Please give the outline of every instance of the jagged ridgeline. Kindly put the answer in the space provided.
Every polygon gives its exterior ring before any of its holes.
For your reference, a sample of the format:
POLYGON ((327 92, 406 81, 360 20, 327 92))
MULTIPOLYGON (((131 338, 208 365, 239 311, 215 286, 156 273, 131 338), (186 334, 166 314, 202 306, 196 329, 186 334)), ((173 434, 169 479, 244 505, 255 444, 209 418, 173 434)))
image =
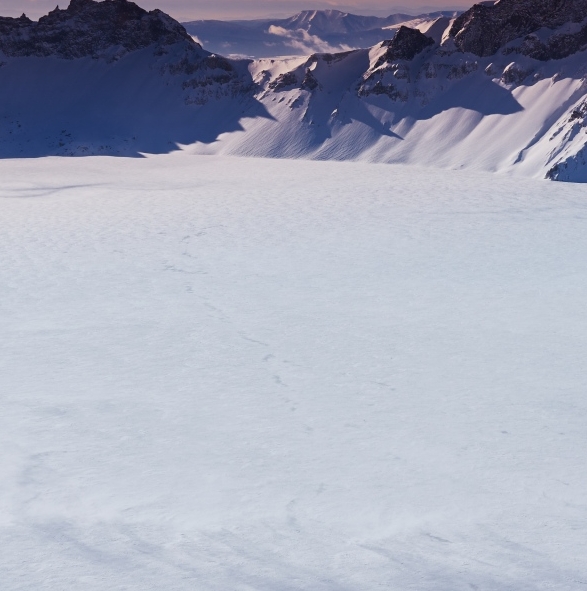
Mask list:
POLYGON ((154 45, 164 48, 177 43, 183 43, 187 50, 195 50, 195 43, 182 26, 160 10, 148 12, 131 2, 121 1, 107 1, 99 3, 92 0, 72 0, 67 10, 55 9, 35 23, 24 15, 15 19, 0 17, 0 49, 7 57, 41 57, 54 56, 67 59, 81 58, 86 56, 97 57, 116 51, 119 56, 124 52, 136 51, 154 45))
POLYGON ((239 114, 232 114, 228 104, 241 97, 251 98, 253 82, 246 63, 234 62, 206 51, 188 34, 182 25, 160 10, 146 11, 134 3, 123 0, 72 0, 67 9, 55 9, 35 23, 24 15, 19 18, 0 18, 0 156, 80 155, 93 154, 136 155, 142 152, 166 152, 177 148, 178 144, 213 141, 219 134, 240 129, 239 114), (207 106, 206 114, 196 107, 207 106))
POLYGON ((317 52, 329 52, 334 53, 373 46, 392 37, 396 28, 403 25, 428 33, 433 24, 435 28, 446 27, 449 20, 460 13, 453 11, 441 11, 416 15, 395 13, 386 17, 364 16, 347 13, 339 10, 305 10, 291 17, 241 21, 198 20, 184 23, 187 31, 199 39, 207 49, 226 55, 240 55, 258 58, 288 55, 307 55, 317 52))
MULTIPOLYGON (((390 37, 372 47, 304 56, 258 59, 231 59, 206 51, 180 24, 159 10, 147 11, 126 0, 73 0, 66 10, 57 9, 35 22, 26 18, 0 18, 0 157, 96 154, 127 155, 167 152, 189 144, 195 152, 326 159, 349 159, 516 171, 523 174, 560 180, 587 181, 587 87, 587 0, 503 0, 478 4, 456 17, 441 13, 435 19, 389 29, 390 37)), ((321 14, 320 28, 328 30, 327 18, 342 19, 339 12, 321 14)))
POLYGON ((454 41, 455 46, 463 52, 469 52, 481 57, 491 56, 510 43, 521 39, 517 47, 511 47, 523 54, 540 60, 561 59, 579 51, 587 45, 587 23, 584 23, 587 13, 587 0, 502 0, 498 2, 485 2, 476 5, 455 20, 450 30, 450 36, 454 41), (580 24, 583 26, 566 26, 572 24, 580 24))

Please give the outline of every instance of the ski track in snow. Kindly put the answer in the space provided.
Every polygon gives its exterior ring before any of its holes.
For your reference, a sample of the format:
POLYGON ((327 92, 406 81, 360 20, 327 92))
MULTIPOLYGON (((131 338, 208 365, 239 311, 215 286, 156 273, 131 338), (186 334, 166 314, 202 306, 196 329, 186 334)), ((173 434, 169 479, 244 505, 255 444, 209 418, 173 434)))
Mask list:
POLYGON ((586 357, 587 329, 587 204, 583 187, 486 174, 355 163, 257 160, 177 154, 141 159, 113 158, 10 160, 0 161, 0 328, 0 577, 2 590, 176 590, 357 591, 379 589, 533 591, 582 589, 587 583, 586 357))

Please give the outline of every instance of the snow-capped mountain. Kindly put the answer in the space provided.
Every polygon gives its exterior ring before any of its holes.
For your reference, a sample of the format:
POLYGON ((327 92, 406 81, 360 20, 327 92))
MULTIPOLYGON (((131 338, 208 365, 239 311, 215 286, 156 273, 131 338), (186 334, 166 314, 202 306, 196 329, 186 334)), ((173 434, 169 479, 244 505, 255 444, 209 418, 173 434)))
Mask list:
POLYGON ((587 3, 583 0, 566 0, 554 6, 541 0, 502 0, 477 5, 448 23, 440 22, 433 34, 402 26, 391 40, 380 43, 370 49, 336 54, 316 54, 307 59, 274 62, 265 59, 254 63, 255 79, 263 90, 258 95, 273 119, 248 121, 247 132, 225 139, 223 151, 256 155, 369 160, 510 171, 562 180, 587 180, 586 158, 587 99, 585 52, 587 45, 587 3))
POLYGON ((333 52, 369 47, 389 38, 401 24, 426 29, 442 18, 447 19, 456 17, 458 13, 450 12, 438 12, 416 16, 405 14, 394 14, 385 18, 355 15, 335 10, 307 10, 287 19, 240 21, 201 20, 183 23, 187 31, 206 46, 210 50, 225 55, 230 54, 259 58, 292 55, 307 55, 314 52, 327 51, 333 52))
MULTIPOLYGON (((554 27, 535 30, 526 22, 526 35, 512 39, 505 35, 500 47, 490 53, 479 38, 488 31, 478 18, 495 19, 494 6, 477 6, 457 19, 445 30, 440 43, 413 28, 401 27, 392 40, 381 43, 371 49, 332 55, 317 55, 291 64, 292 68, 261 61, 256 63, 256 78, 265 88, 262 100, 276 121, 250 122, 247 134, 234 138, 230 151, 261 155, 346 159, 350 158, 389 162, 402 162, 454 167, 472 167, 493 170, 516 170, 528 174, 565 180, 587 180, 583 167, 585 138, 585 59, 582 23, 552 23, 554 27), (288 129, 288 142, 284 143, 278 126, 288 129), (465 40, 473 46, 467 51, 459 47, 465 40)), ((507 17, 519 23, 519 2, 500 0, 499 11, 512 7, 507 17)), ((576 19, 587 17, 586 11, 577 14, 576 19)))
MULTIPOLYGON (((0 49, 7 57, 56 57, 68 59, 82 58, 89 56, 96 58, 108 56, 113 58, 154 45, 162 48, 188 41, 189 37, 183 27, 158 9, 148 13, 135 4, 127 2, 108 2, 98 4, 84 0, 72 0, 67 10, 56 9, 37 22, 33 22, 24 15, 16 19, 0 18, 0 49)), ((193 49, 191 42, 187 47, 193 49)))
MULTIPOLYGON (((587 0, 562 0, 555 6, 543 0, 506 0, 479 4, 452 20, 441 15, 432 23, 390 28, 390 38, 368 49, 314 53, 309 56, 252 60, 224 58, 203 50, 180 25, 159 11, 146 12, 126 0, 74 0, 67 10, 56 10, 36 23, 25 18, 0 20, 0 154, 5 157, 51 154, 133 154, 170 151, 181 145, 194 152, 279 157, 294 157, 412 163, 444 167, 506 171, 561 180, 587 181, 587 65, 587 0)), ((353 20, 334 20, 328 26, 349 29, 353 20)))
POLYGON ((240 113, 232 110, 235 97, 252 96, 252 79, 246 62, 233 62, 207 52, 190 37, 181 25, 159 10, 148 12, 127 0, 72 0, 67 10, 56 9, 35 23, 27 18, 0 18, 0 157, 58 154, 136 154, 142 151, 162 152, 175 148, 177 142, 211 141, 220 133, 238 129, 240 113))

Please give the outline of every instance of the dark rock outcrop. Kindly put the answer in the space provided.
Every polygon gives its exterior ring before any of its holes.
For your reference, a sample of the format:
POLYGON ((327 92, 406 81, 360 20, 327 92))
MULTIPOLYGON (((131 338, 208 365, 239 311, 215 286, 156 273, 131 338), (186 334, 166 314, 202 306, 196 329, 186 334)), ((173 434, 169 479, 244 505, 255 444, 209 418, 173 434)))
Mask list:
MULTIPOLYGON (((458 49, 464 52, 469 52, 481 57, 485 57, 493 55, 510 42, 529 35, 544 27, 555 29, 566 23, 580 23, 587 18, 587 0, 501 0, 495 4, 485 3, 477 4, 456 19, 450 31, 450 35, 458 49)), ((546 60, 569 55, 582 47, 580 37, 569 39, 571 36, 560 36, 552 42, 552 46, 545 44, 534 52, 535 58, 546 60)))
POLYGON ((587 24, 578 31, 574 33, 562 33, 554 34, 545 42, 540 40, 538 36, 533 34, 526 37, 519 49, 520 53, 541 61, 555 60, 562 59, 587 48, 587 24))
POLYGON ((68 59, 99 55, 106 51, 115 49, 124 52, 135 51, 155 44, 162 47, 174 44, 182 41, 193 47, 199 47, 180 24, 160 10, 147 11, 127 0, 106 0, 99 2, 92 0, 71 0, 69 7, 63 11, 57 8, 36 22, 30 20, 24 15, 19 18, 0 18, 0 52, 9 57, 52 56, 68 59))
POLYGON ((313 91, 319 88, 319 83, 310 69, 308 68, 306 71, 304 78, 300 87, 305 90, 313 91))
POLYGON ((387 47, 386 51, 382 54, 358 88, 358 95, 364 97, 372 95, 387 95, 391 100, 405 102, 409 99, 409 86, 411 79, 409 62, 426 49, 435 45, 434 40, 422 34, 419 30, 401 26, 392 40, 383 42, 382 47, 387 47))
POLYGON ((275 91, 281 91, 290 89, 297 86, 299 82, 297 76, 295 72, 288 72, 279 75, 274 82, 269 83, 269 88, 275 91))
POLYGON ((401 26, 394 37, 388 41, 384 41, 382 45, 388 48, 386 52, 379 60, 380 64, 400 60, 405 60, 409 61, 427 48, 435 44, 434 40, 428 37, 416 29, 412 29, 405 26, 401 26))

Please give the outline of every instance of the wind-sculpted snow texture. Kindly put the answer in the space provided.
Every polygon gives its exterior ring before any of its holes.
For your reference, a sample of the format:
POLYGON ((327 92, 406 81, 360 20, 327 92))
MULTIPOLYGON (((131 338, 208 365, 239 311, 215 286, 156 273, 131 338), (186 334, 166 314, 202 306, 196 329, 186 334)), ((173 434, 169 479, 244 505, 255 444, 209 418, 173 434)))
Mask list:
POLYGON ((0 161, 0 547, 1 591, 346 591, 403 590, 578 591, 587 579, 587 412, 585 352, 587 348, 587 211, 584 187, 474 172, 356 163, 259 160, 174 154, 143 159, 101 158, 0 161))
MULTIPOLYGON (((179 24, 158 11, 148 13, 126 0, 75 0, 67 10, 57 10, 35 24, 24 18, 2 20, 0 64, 0 153, 1 157, 94 154, 133 155, 182 149, 189 145, 192 152, 256 156, 344 159, 423 164, 446 168, 473 168, 570 181, 584 180, 587 135, 583 113, 587 92, 587 0, 497 2, 477 5, 452 21, 445 16, 410 27, 392 25, 389 38, 368 49, 314 52, 310 56, 260 59, 228 59, 202 49, 179 24)), ((341 13, 319 13, 314 10, 291 19, 281 29, 288 32, 303 26, 305 36, 369 25, 341 13)))

